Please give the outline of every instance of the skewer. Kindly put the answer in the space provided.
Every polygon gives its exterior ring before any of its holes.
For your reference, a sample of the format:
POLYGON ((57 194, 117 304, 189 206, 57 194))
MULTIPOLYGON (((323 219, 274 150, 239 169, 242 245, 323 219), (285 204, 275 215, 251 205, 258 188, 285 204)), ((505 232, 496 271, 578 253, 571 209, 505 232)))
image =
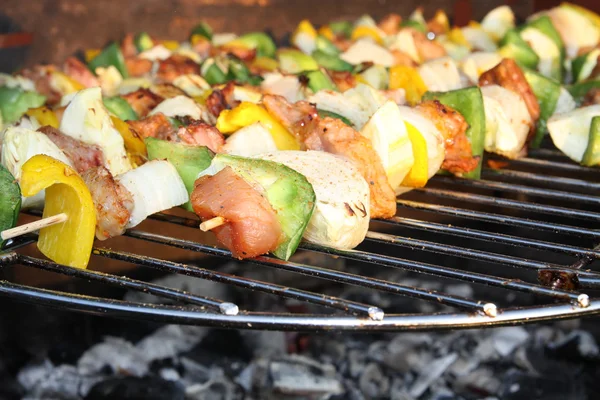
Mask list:
POLYGON ((200 225, 200 229, 204 232, 210 231, 211 230, 224 224, 227 221, 222 217, 218 216, 210 219, 201 223, 200 225))
POLYGON ((5 240, 19 236, 28 233, 39 230, 46 227, 60 223, 65 222, 68 218, 67 214, 63 213, 59 214, 45 218, 13 228, 5 230, 0 233, 0 237, 5 240))

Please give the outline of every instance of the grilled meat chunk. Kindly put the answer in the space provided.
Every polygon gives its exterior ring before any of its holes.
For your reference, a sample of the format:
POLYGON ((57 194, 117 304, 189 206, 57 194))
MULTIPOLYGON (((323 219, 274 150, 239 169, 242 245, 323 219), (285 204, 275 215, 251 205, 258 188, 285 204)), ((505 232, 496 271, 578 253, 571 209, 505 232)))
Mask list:
POLYGON ((208 97, 206 101, 206 105, 210 113, 216 117, 224 110, 233 108, 240 103, 234 99, 234 92, 235 86, 233 82, 229 82, 221 89, 215 89, 208 97))
POLYGON ((400 26, 401 21, 402 23, 402 18, 399 14, 391 13, 384 17, 378 24, 379 29, 380 29, 388 35, 394 35, 399 32, 400 26))
POLYGON ((470 142, 465 133, 468 128, 468 124, 462 115, 454 109, 444 105, 437 100, 422 102, 416 108, 422 115, 433 122, 444 138, 445 158, 441 168, 445 169, 454 174, 458 175, 472 171, 478 166, 479 158, 472 156, 472 150, 470 142))
POLYGON ((158 78, 165 82, 171 82, 176 78, 182 75, 191 74, 199 74, 200 68, 198 64, 191 59, 182 55, 174 54, 167 59, 160 61, 157 73, 158 78))
POLYGON ((103 165, 103 154, 101 149, 97 146, 84 143, 69 136, 63 134, 57 129, 50 126, 44 126, 38 129, 38 131, 45 134, 58 148, 62 150, 65 154, 72 162, 77 172, 82 173, 90 169, 103 165))
POLYGON ((128 190, 115 180, 109 171, 104 166, 99 166, 88 170, 82 173, 82 177, 90 191, 96 210, 97 219, 96 236, 99 240, 103 240, 120 235, 125 231, 125 227, 129 221, 134 204, 133 199, 128 190))
POLYGON ((180 141, 186 144, 197 146, 205 146, 215 153, 221 152, 225 142, 224 136, 219 131, 216 127, 197 120, 192 120, 187 126, 183 126, 178 129, 177 134, 180 141))
POLYGON ((157 113, 137 121, 133 120, 127 122, 142 138, 152 137, 164 140, 176 140, 177 135, 175 130, 165 115, 161 113, 157 113))
POLYGON ((88 68, 85 64, 78 59, 74 57, 69 57, 63 65, 63 69, 64 73, 73 79, 80 83, 87 88, 93 87, 100 86, 98 79, 94 75, 88 68))
POLYGON ((212 229, 220 243, 230 250, 233 256, 240 259, 255 257, 273 251, 281 241, 282 234, 281 227, 275 212, 266 198, 245 181, 234 173, 229 166, 212 176, 203 176, 196 181, 194 190, 191 195, 191 202, 195 213, 204 221, 218 216, 225 219, 225 224, 212 229))
POLYGON ((164 100, 161 96, 159 96, 147 89, 141 88, 137 90, 126 94, 121 96, 125 99, 140 118, 147 116, 149 112, 153 109, 160 103, 164 100))

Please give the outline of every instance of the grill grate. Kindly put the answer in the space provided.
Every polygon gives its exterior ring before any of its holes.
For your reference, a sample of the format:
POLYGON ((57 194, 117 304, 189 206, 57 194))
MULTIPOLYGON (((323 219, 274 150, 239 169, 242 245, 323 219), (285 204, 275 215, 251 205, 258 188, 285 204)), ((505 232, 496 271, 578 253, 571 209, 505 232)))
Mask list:
MULTIPOLYGON (((544 148, 530 152, 532 157, 511 161, 490 158, 504 165, 502 169, 483 168, 482 180, 475 181, 441 176, 435 177, 427 188, 416 190, 398 199, 399 215, 411 213, 418 217, 399 216, 387 221, 374 221, 363 245, 354 250, 338 250, 305 243, 300 249, 371 265, 371 269, 390 268, 465 282, 481 289, 489 287, 524 293, 535 298, 535 305, 501 307, 479 295, 474 299, 370 276, 262 256, 245 262, 346 285, 404 296, 452 307, 454 311, 443 313, 399 314, 387 313, 378 306, 222 272, 193 265, 98 247, 93 249, 93 256, 123 261, 165 272, 186 275, 322 306, 323 313, 297 314, 240 310, 232 303, 130 278, 95 271, 66 268, 49 261, 21 254, 18 248, 35 243, 36 235, 28 235, 14 240, 0 256, 0 266, 21 265, 155 295, 182 304, 175 306, 138 303, 38 288, 0 280, 0 293, 18 300, 71 310, 126 318, 149 319, 162 322, 245 328, 301 330, 374 330, 435 329, 506 325, 564 318, 573 318, 600 313, 600 299, 593 298, 594 291, 600 289, 600 273, 594 267, 600 257, 600 230, 596 229, 600 220, 600 170, 575 165, 555 150, 544 148), (541 284, 538 278, 547 275, 571 277, 579 286, 572 288, 541 284), (518 270, 529 274, 527 279, 514 279, 518 270)), ((223 258, 232 258, 229 251, 196 242, 139 230, 126 232, 127 237, 223 258)), ((197 228, 198 220, 159 213, 150 218, 166 223, 197 228)))

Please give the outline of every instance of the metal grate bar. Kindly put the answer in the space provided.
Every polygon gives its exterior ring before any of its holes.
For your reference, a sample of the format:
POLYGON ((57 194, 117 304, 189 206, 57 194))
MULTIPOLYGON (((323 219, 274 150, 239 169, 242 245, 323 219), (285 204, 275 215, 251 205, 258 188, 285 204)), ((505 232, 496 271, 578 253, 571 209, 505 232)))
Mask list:
POLYGON ((415 190, 422 193, 448 199, 465 201, 476 204, 489 205, 539 213, 588 220, 600 221, 600 214, 594 212, 572 209, 561 207, 527 202, 515 200, 498 198, 493 197, 447 190, 426 188, 420 188, 415 190))
MULTIPOLYGON (((518 159, 508 161, 512 164, 519 165, 523 165, 547 168, 579 173, 583 172, 596 173, 600 173, 599 169, 592 167, 587 167, 572 163, 546 160, 531 158, 530 157, 518 159)), ((498 157, 493 158, 497 160, 507 161, 506 159, 502 159, 498 157)))
POLYGON ((509 183, 484 180, 479 180, 455 178, 440 176, 436 176, 432 182, 438 182, 475 188, 493 190, 529 195, 552 199, 577 202, 584 204, 600 205, 600 197, 596 196, 548 189, 544 189, 509 183))
POLYGON ((389 220, 376 220, 380 222, 395 225, 401 225, 425 231, 438 232, 455 236, 470 238, 491 242, 509 245, 517 247, 526 247, 541 250, 546 250, 554 252, 559 252, 577 256, 584 255, 595 258, 600 259, 600 251, 557 243, 549 242, 509 235, 478 230, 474 229, 443 224, 400 217, 395 217, 389 220))
POLYGON ((582 237, 595 238, 600 238, 600 231, 590 229, 574 227, 566 225, 557 224, 534 220, 484 212, 453 207, 436 205, 418 202, 403 200, 397 200, 397 204, 404 207, 419 210, 434 212, 441 214, 471 219, 482 221, 486 221, 500 224, 527 228, 582 237))
MULTIPOLYGON (((544 270, 553 269, 561 271, 566 271, 571 269, 557 264, 543 262, 506 255, 489 252, 473 249, 469 249, 451 245, 411 238, 370 231, 367 235, 367 239, 382 243, 405 247, 417 250, 427 251, 469 259, 491 262, 509 266, 535 270, 544 270)), ((577 271, 583 275, 600 277, 600 273, 588 271, 577 271)))
POLYGON ((212 271, 198 267, 140 255, 101 248, 94 248, 93 254, 108 258, 129 262, 167 272, 182 274, 199 278, 233 285, 244 288, 320 305, 344 311, 349 313, 377 318, 383 318, 384 313, 380 308, 334 297, 270 283, 237 276, 220 272, 212 271))
POLYGON ((342 250, 327 248, 307 243, 302 247, 327 254, 328 254, 358 261, 363 261, 411 271, 460 280, 473 282, 491 286, 496 286, 532 294, 543 295, 570 300, 576 302, 581 306, 586 308, 589 303, 589 297, 584 294, 580 294, 563 290, 553 289, 516 280, 506 279, 488 275, 471 272, 419 262, 356 250, 342 250))
MULTIPOLYGON (((260 265, 264 265, 336 282, 343 283, 390 292, 397 294, 478 311, 486 312, 486 305, 489 310, 490 304, 479 301, 474 301, 457 296, 450 295, 432 290, 415 288, 386 281, 319 267, 284 261, 270 257, 262 256, 247 261, 260 265)), ((187 240, 172 238, 156 234, 134 230, 127 232, 127 235, 135 238, 172 246, 188 250, 224 257, 230 257, 231 253, 227 250, 205 245, 187 240)))
POLYGON ((72 277, 96 281, 115 286, 148 293, 165 298, 177 301, 214 309, 228 315, 236 315, 238 312, 238 308, 235 304, 203 296, 199 296, 185 291, 170 288, 129 278, 125 276, 117 276, 96 271, 71 268, 48 261, 22 255, 18 255, 15 261, 23 265, 34 267, 39 269, 58 273, 72 277))
POLYGON ((577 189, 592 193, 597 193, 600 189, 600 184, 578 179, 553 176, 546 176, 525 172, 509 170, 500 170, 487 168, 483 168, 482 175, 485 179, 491 178, 513 178, 519 180, 545 184, 549 185, 556 188, 564 188, 568 190, 577 189))
POLYGON ((529 149, 529 156, 537 157, 542 158, 546 157, 549 158, 556 158, 567 159, 567 157, 560 151, 556 149, 552 149, 540 148, 538 149, 529 149))

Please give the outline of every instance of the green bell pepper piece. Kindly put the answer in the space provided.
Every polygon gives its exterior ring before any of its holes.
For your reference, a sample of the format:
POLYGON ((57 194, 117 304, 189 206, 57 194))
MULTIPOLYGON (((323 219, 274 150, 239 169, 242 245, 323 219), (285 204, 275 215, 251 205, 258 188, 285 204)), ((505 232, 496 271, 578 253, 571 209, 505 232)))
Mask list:
POLYGON ((134 43, 139 53, 148 50, 154 47, 154 43, 150 36, 146 32, 142 32, 137 35, 134 39, 134 43))
POLYGON ((342 36, 346 38, 350 38, 353 30, 353 24, 349 21, 337 21, 329 24, 329 27, 333 33, 337 36, 342 36))
POLYGON ((578 106, 580 105, 583 99, 588 92, 593 89, 600 88, 600 80, 591 80, 589 81, 581 82, 568 86, 567 89, 572 96, 575 100, 578 106))
POLYGON ((353 124, 345 117, 333 112, 319 109, 317 110, 319 117, 324 118, 329 117, 341 120, 344 123, 349 126, 353 126, 353 124))
POLYGON ((553 114, 557 104, 560 94, 561 86, 559 82, 547 77, 532 70, 524 68, 523 71, 526 79, 531 87, 533 92, 537 99, 540 106, 540 117, 537 124, 535 136, 530 144, 530 148, 539 148, 543 139, 547 132, 547 121, 553 114))
POLYGON ((595 79, 595 77, 589 75, 593 70, 597 64, 599 54, 598 50, 595 49, 582 55, 577 57, 571 61, 571 67, 573 79, 574 82, 581 82, 588 79, 595 79), (588 76, 583 76, 582 74, 585 67, 588 71, 588 76))
POLYGON ((234 57, 230 57, 228 64, 229 64, 227 76, 227 80, 234 81, 241 83, 247 83, 249 80, 251 75, 250 71, 246 65, 240 60, 234 57))
POLYGON ((483 97, 479 87, 469 87, 462 89, 454 90, 446 92, 426 92, 423 97, 424 100, 438 100, 443 104, 459 112, 465 119, 469 126, 465 134, 471 143, 472 155, 480 157, 478 167, 470 172, 463 175, 464 178, 471 179, 479 179, 481 174, 481 170, 483 159, 486 125, 483 97))
POLYGON ((304 176, 290 168, 276 162, 242 157, 224 154, 218 154, 213 158, 212 165, 219 167, 231 167, 236 174, 251 184, 257 183, 263 187, 265 196, 275 211, 283 232, 283 240, 273 253, 278 258, 288 260, 294 253, 302 238, 304 232, 315 207, 316 197, 312 186, 304 176))
POLYGON ((521 29, 522 30, 528 27, 535 28, 552 40, 556 45, 560 51, 560 58, 557 62, 556 68, 553 71, 552 77, 560 82, 563 82, 564 72, 564 61, 566 56, 566 52, 564 44, 560 35, 554 26, 550 18, 544 15, 533 20, 524 25, 521 29))
POLYGON ((534 69, 536 68, 539 62, 539 58, 535 52, 531 48, 526 41, 522 39, 517 31, 511 28, 500 42, 500 48, 497 52, 504 57, 511 58, 524 66, 534 69))
POLYGON ((0 89, 0 111, 3 124, 9 124, 15 122, 30 108, 36 108, 41 106, 46 102, 46 97, 36 92, 30 91, 26 91, 18 87, 1 86, 0 89))
POLYGON ((124 121, 131 120, 138 120, 138 116, 136 113, 127 101, 121 97, 117 96, 112 97, 103 97, 103 102, 108 111, 113 114, 120 119, 124 121))
POLYGON ((317 62, 318 65, 328 70, 335 71, 352 71, 354 66, 350 64, 343 60, 337 55, 327 53, 321 50, 315 50, 312 54, 313 59, 317 62))
POLYGON ((167 118, 171 125, 174 129, 178 129, 185 126, 177 117, 167 117, 167 118))
POLYGON ((263 32, 256 32, 252 33, 248 33, 239 37, 234 41, 244 44, 249 47, 257 50, 257 56, 261 57, 265 57, 274 58, 276 53, 277 48, 273 40, 270 36, 263 32))
POLYGON ((586 150, 583 156, 581 164, 585 166, 600 166, 600 117, 597 116, 593 118, 591 123, 589 136, 588 143, 586 150))
POLYGON ((427 33, 427 28, 422 22, 414 20, 406 20, 401 22, 400 27, 405 28, 412 28, 422 33, 427 33))
MULTIPOLYGON (((149 160, 158 159, 166 159, 176 168, 190 196, 194 188, 194 184, 200 172, 208 168, 214 155, 211 150, 204 146, 191 146, 179 143, 149 137, 145 139, 149 160)), ((193 211, 190 201, 181 206, 189 211, 193 211)))
POLYGON ((95 73, 96 68, 101 67, 107 67, 112 65, 119 71, 123 78, 129 78, 128 72, 123 55, 119 46, 117 42, 113 42, 104 49, 93 59, 89 62, 88 67, 91 71, 95 73))
POLYGON ((308 87, 315 93, 321 90, 328 90, 337 91, 337 88, 330 78, 327 74, 320 70, 305 72, 304 74, 308 79, 308 87))
MULTIPOLYGON (((14 177, 4 166, 0 165, 0 232, 11 228, 16 225, 21 205, 21 193, 19 185, 14 177)), ((0 248, 4 248, 5 241, 0 238, 0 248)))
POLYGON ((285 73, 296 74, 306 71, 311 71, 318 70, 318 65, 314 58, 298 50, 292 49, 281 49, 276 53, 280 64, 280 70, 285 73))
POLYGON ((336 55, 340 54, 340 51, 329 39, 322 35, 317 35, 316 40, 316 49, 324 53, 332 55, 336 55))
POLYGON ((222 70, 216 62, 214 58, 207 58, 202 65, 201 70, 201 74, 206 81, 211 85, 214 85, 226 83, 228 81, 226 72, 222 70))
POLYGON ((209 24, 205 22, 201 22, 193 28, 190 34, 190 38, 195 35, 199 35, 204 37, 209 40, 212 40, 213 35, 213 31, 209 24))

